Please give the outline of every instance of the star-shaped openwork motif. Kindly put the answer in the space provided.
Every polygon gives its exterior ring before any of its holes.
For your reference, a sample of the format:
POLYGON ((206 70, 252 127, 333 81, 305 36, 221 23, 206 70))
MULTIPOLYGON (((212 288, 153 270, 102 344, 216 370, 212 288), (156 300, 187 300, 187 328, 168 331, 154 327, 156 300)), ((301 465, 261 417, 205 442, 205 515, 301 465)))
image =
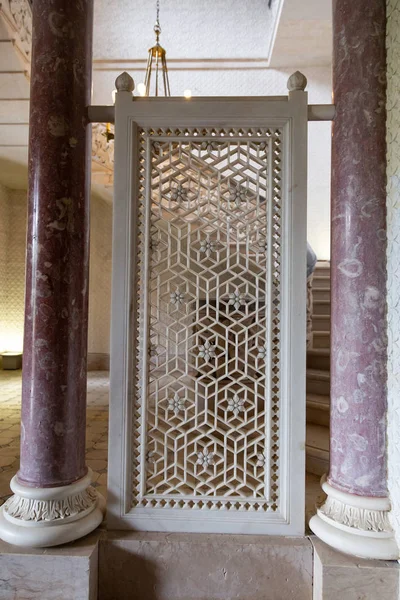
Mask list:
POLYGON ((168 410, 173 410, 175 415, 178 415, 178 413, 185 410, 185 408, 186 398, 184 398, 180 397, 178 392, 175 392, 174 397, 169 399, 168 402, 168 410))
POLYGON ((215 357, 216 346, 210 344, 209 340, 206 340, 204 344, 199 346, 199 350, 198 355, 199 357, 204 358, 205 362, 209 362, 210 359, 215 357))
POLYGON ((208 238, 206 240, 202 240, 200 243, 200 252, 205 253, 207 257, 209 257, 211 253, 215 251, 216 249, 216 243, 208 238))
POLYGON ((261 453, 257 454, 257 459, 256 466, 259 467, 263 467, 265 466, 266 458, 264 454, 265 453, 261 453))
POLYGON ((203 141, 201 144, 201 150, 204 150, 210 153, 216 150, 218 150, 218 145, 216 142, 208 141, 203 141))
POLYGON ((170 296, 170 301, 172 304, 179 305, 183 303, 184 301, 185 296, 183 292, 180 292, 178 288, 177 289, 176 291, 171 293, 170 296))
POLYGON ((156 457, 157 459, 156 453, 153 451, 149 451, 146 456, 146 461, 150 464, 154 464, 156 461, 156 457))
POLYGON ((157 345, 153 343, 150 343, 148 349, 148 353, 150 357, 154 357, 157 356, 157 345))
POLYGON ((204 450, 197 453, 197 459, 196 464, 201 465, 206 470, 209 466, 214 465, 214 453, 209 451, 206 447, 204 450))
POLYGON ((187 189, 185 188, 180 184, 177 187, 172 190, 171 195, 171 199, 176 202, 182 202, 187 201, 187 189))
POLYGON ((245 402, 244 399, 240 398, 238 394, 236 392, 233 397, 233 398, 228 399, 228 411, 234 412, 234 416, 238 416, 240 412, 244 412, 245 411, 245 407, 244 406, 245 402))
POLYGON ((259 346, 257 348, 258 353, 257 356, 258 359, 265 360, 267 357, 268 348, 266 344, 265 345, 259 346))
POLYGON ((240 293, 238 289, 236 289, 235 292, 229 294, 229 300, 228 305, 233 305, 236 310, 238 310, 241 306, 245 304, 246 300, 246 298, 244 294, 240 293))
POLYGON ((268 242, 265 238, 265 240, 260 240, 258 244, 258 246, 262 252, 268 253, 268 242))
POLYGON ((247 196, 247 190, 238 184, 237 188, 230 191, 230 201, 235 203, 236 207, 239 208, 243 205, 244 202, 246 202, 247 196))

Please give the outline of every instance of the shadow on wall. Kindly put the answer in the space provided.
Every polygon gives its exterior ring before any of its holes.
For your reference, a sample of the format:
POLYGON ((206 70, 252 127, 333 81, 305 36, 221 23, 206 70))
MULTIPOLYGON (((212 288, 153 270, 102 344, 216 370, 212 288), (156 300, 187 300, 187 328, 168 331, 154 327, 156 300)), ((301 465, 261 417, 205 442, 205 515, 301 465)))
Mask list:
POLYGON ((101 541, 99 549, 99 600, 162 600, 162 596, 157 593, 157 589, 159 581, 157 574, 157 566, 155 562, 149 558, 134 554, 126 548, 118 546, 113 546, 112 551, 112 577, 108 569, 109 560, 107 554, 107 541, 101 541))

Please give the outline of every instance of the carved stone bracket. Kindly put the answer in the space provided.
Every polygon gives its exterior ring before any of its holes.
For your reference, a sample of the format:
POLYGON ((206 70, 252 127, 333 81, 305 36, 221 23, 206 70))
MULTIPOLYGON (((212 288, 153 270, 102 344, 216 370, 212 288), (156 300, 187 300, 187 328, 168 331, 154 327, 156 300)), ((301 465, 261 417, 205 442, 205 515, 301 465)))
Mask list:
POLYGON ((92 125, 92 160, 99 165, 108 171, 113 172, 114 166, 114 142, 108 142, 106 136, 106 125, 101 123, 97 123, 92 125))
POLYGON ((32 34, 32 11, 28 0, 6 0, 0 3, 0 16, 2 17, 12 36, 18 49, 23 56, 26 62, 30 64, 31 56, 32 34))

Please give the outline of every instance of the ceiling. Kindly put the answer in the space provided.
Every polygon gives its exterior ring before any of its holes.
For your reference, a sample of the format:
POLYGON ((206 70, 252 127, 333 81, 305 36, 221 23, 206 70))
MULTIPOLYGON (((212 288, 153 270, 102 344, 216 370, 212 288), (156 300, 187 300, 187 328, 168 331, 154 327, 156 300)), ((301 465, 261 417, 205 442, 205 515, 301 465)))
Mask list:
POLYGON ((285 0, 283 4, 278 27, 269 63, 270 68, 279 68, 291 66, 297 63, 309 66, 318 66, 331 65, 332 49, 332 0, 307 0, 303 2, 296 0, 285 0))
MULTIPOLYGON (((270 93, 268 79, 276 78, 275 69, 331 65, 331 0, 272 0, 271 9, 267 0, 161 0, 160 22, 162 27, 161 42, 166 47, 172 93, 180 96, 188 86, 194 95, 254 95, 270 93)), ((28 0, 21 0, 18 6, 24 17, 17 22, 7 12, 7 3, 1 4, 0 16, 0 182, 13 189, 25 189, 27 182, 30 46, 30 10, 28 0)), ((93 80, 93 104, 110 104, 116 76, 124 70, 129 70, 137 83, 143 81, 148 49, 154 42, 155 0, 147 3, 136 0, 95 0, 93 80)), ((110 197, 111 188, 101 184, 102 169, 95 170, 93 175, 97 191, 110 197)))

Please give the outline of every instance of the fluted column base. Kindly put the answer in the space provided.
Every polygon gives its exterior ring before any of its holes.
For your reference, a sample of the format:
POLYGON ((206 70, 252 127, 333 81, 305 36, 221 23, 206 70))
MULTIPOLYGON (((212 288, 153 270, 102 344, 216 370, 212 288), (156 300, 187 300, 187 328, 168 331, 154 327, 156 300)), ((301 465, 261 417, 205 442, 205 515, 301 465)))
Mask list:
POLYGON ((390 509, 389 498, 363 497, 339 491, 327 483, 325 475, 321 481, 322 488, 328 497, 325 501, 317 510, 317 514, 311 518, 309 525, 312 531, 324 542, 335 549, 348 554, 362 558, 370 559, 394 560, 399 558, 399 552, 389 520, 388 514, 390 509))
POLYGON ((53 488, 33 488, 21 485, 18 481, 16 475, 11 481, 10 486, 14 494, 0 509, 0 538, 11 544, 29 547, 47 547, 61 545, 83 537, 98 527, 102 521, 105 511, 105 500, 91 485, 91 470, 87 475, 71 485, 53 488))

